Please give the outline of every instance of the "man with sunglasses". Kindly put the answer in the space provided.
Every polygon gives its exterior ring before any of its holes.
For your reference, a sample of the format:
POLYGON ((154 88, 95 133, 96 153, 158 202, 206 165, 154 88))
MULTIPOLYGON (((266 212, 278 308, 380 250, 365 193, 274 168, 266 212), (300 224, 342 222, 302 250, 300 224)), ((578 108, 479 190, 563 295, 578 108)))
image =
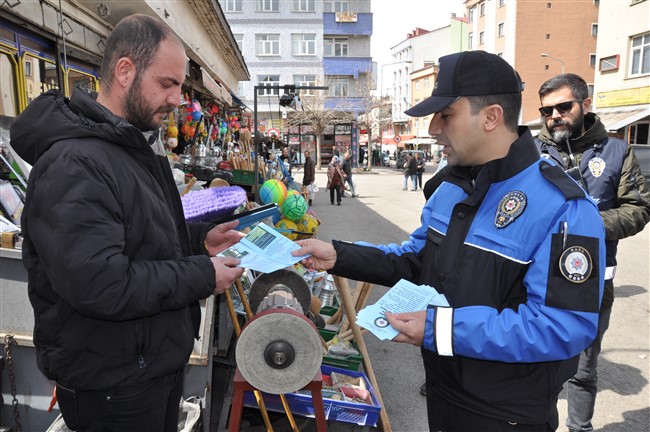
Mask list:
POLYGON ((582 352, 577 373, 568 381, 568 413, 567 426, 570 431, 593 431, 591 422, 597 390, 597 365, 603 336, 608 327, 614 298, 613 278, 616 270, 616 253, 618 240, 634 235, 642 230, 650 219, 650 197, 638 162, 630 145, 620 139, 608 137, 606 129, 598 117, 590 111, 591 103, 586 82, 576 74, 562 74, 548 80, 539 88, 540 110, 544 125, 536 141, 543 156, 554 160, 573 178, 580 183, 585 190, 597 203, 606 228, 606 269, 604 293, 599 316, 598 335, 589 347, 582 352))

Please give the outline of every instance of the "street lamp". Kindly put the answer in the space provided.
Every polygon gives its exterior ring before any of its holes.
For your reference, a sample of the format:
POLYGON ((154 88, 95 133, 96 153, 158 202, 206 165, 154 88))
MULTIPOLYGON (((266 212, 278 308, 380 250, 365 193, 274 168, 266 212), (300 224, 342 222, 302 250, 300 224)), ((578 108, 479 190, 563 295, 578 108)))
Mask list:
POLYGON ((550 55, 546 53, 541 53, 540 56, 543 57, 547 57, 552 59, 560 63, 561 63, 561 71, 563 75, 565 71, 564 66, 564 61, 563 61, 560 59, 550 55))

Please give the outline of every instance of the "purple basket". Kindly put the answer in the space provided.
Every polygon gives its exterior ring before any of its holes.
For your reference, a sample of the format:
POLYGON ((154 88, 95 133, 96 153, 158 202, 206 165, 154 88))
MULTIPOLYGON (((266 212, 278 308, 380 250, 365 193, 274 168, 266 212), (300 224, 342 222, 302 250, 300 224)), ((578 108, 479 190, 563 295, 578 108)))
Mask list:
POLYGON ((188 193, 182 197, 182 201, 185 218, 187 222, 208 222, 213 221, 221 217, 232 214, 239 206, 245 203, 247 198, 245 190, 238 186, 231 186, 227 187, 217 187, 188 193))

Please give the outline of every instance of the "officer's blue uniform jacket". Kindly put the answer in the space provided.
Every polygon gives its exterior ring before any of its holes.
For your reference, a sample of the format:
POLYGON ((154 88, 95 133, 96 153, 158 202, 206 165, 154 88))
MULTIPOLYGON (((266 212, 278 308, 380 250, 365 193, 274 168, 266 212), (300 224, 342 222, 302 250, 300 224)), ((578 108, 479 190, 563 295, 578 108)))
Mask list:
POLYGON ((540 158, 529 129, 520 127, 519 136, 505 158, 492 161, 480 167, 453 167, 446 179, 426 203, 422 213, 422 224, 403 245, 382 246, 334 241, 338 261, 331 272, 345 277, 391 286, 403 278, 419 284, 430 285, 446 296, 451 308, 429 306, 422 353, 430 389, 450 403, 492 418, 527 424, 541 424, 550 420, 550 411, 564 382, 576 372, 578 355, 595 337, 605 269, 605 251, 603 223, 595 204, 574 181, 552 162, 540 158))

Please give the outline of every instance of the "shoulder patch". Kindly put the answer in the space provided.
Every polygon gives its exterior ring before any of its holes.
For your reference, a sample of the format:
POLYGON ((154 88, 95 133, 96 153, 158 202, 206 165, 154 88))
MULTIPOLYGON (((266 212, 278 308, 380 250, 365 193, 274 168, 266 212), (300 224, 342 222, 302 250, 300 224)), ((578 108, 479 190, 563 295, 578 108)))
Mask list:
POLYGON ((564 172, 561 168, 546 161, 540 161, 539 166, 540 172, 544 178, 551 183, 563 193, 564 197, 568 200, 583 198, 587 198, 583 189, 564 172))

